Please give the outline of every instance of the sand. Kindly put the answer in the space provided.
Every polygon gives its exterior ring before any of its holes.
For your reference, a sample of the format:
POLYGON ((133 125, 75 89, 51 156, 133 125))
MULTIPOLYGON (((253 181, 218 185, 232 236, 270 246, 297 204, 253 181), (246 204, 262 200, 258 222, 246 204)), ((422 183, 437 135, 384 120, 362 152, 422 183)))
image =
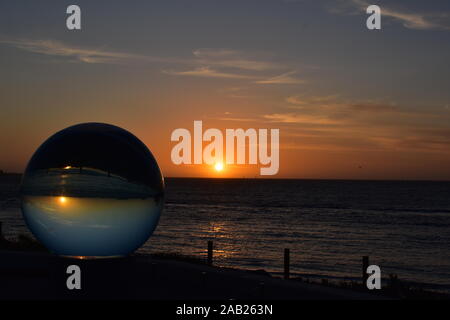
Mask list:
POLYGON ((275 300, 358 299, 377 299, 372 294, 302 282, 271 277, 262 273, 240 270, 211 267, 206 265, 140 255, 117 259, 89 260, 77 260, 56 257, 47 253, 7 251, 0 251, 0 299, 139 299, 162 300, 221 300, 240 299, 275 300), (81 267, 81 290, 68 290, 66 286, 67 277, 66 268, 73 263, 81 267))

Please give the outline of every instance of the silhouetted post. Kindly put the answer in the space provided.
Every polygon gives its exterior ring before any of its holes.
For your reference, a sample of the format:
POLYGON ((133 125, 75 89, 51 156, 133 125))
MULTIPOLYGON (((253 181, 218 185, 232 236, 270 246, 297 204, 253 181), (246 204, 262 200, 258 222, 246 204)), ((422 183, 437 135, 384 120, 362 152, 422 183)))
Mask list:
POLYGON ((208 242, 208 249, 207 264, 210 266, 212 266, 213 262, 213 242, 214 241, 210 240, 208 242))
POLYGON ((289 279, 289 275, 290 269, 289 271, 290 263, 290 250, 287 248, 285 248, 284 251, 284 277, 285 279, 289 279))
POLYGON ((363 256, 362 259, 362 277, 363 285, 365 288, 367 281, 368 278, 367 269, 369 265, 369 256, 363 256))

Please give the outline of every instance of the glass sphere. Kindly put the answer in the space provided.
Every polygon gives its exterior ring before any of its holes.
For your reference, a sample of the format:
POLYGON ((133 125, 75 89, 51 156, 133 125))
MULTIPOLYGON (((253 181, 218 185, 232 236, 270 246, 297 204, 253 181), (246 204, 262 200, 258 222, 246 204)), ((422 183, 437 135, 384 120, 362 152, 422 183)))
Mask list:
POLYGON ((86 123, 69 127, 53 135, 39 147, 28 164, 21 184, 22 212, 27 225, 36 238, 52 252, 59 255, 84 258, 124 256, 139 248, 151 235, 156 227, 163 208, 164 196, 164 183, 162 174, 155 159, 149 150, 137 137, 125 130, 115 126, 101 123, 86 123))

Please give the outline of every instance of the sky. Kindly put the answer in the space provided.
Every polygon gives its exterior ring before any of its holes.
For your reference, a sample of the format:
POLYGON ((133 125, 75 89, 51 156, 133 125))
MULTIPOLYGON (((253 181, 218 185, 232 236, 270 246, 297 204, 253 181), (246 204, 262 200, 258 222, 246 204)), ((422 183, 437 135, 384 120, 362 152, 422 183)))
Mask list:
POLYGON ((117 125, 131 132, 144 142, 153 153, 166 177, 259 177, 260 165, 228 165, 219 173, 210 165, 174 165, 170 155, 175 143, 170 140, 172 131, 178 128, 193 130, 193 120, 203 120, 203 128, 234 129, 263 128, 280 130, 280 164, 278 174, 271 178, 337 179, 405 179, 450 180, 450 1, 378 1, 369 3, 364 0, 320 1, 270 0, 90 1, 32 1, 17 0, 0 2, 0 169, 10 172, 22 172, 36 149, 52 134, 71 125, 86 122, 102 122, 117 125), (73 3, 79 5, 82 13, 82 30, 71 31, 66 28, 66 8, 73 3), (381 7, 381 30, 368 30, 366 8, 371 3, 381 7))

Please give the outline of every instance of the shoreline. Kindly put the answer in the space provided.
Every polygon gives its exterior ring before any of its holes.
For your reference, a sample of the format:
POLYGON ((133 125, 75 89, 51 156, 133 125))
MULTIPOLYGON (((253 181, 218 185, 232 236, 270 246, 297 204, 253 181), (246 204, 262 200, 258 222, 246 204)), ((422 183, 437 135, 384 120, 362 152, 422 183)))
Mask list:
MULTIPOLYGON (((449 289, 436 289, 434 284, 429 284, 398 279, 397 275, 389 275, 389 279, 382 278, 382 290, 368 291, 362 284, 361 279, 353 277, 340 277, 318 273, 310 274, 291 272, 289 279, 283 279, 283 272, 275 272, 261 268, 246 268, 231 266, 215 265, 208 265, 207 257, 185 255, 172 252, 158 252, 152 253, 136 252, 128 256, 116 257, 107 257, 99 259, 78 259, 74 257, 57 256, 51 253, 37 241, 22 234, 17 241, 11 241, 4 238, 0 239, 0 279, 7 278, 9 274, 15 276, 19 284, 26 279, 28 274, 46 274, 50 281, 53 277, 42 269, 42 260, 46 260, 45 264, 50 271, 53 264, 70 263, 77 264, 114 266, 120 264, 127 263, 129 268, 124 272, 132 272, 135 264, 140 265, 144 262, 151 265, 162 261, 172 264, 183 264, 190 267, 203 268, 223 272, 232 272, 244 275, 255 275, 277 281, 282 281, 283 285, 295 283, 310 286, 318 286, 318 288, 329 288, 348 291, 329 298, 326 296, 313 298, 318 300, 327 299, 341 299, 340 295, 347 296, 349 292, 357 295, 349 299, 368 299, 450 299, 449 289), (22 269, 24 264, 30 267, 27 269, 22 269), (36 264, 37 269, 33 268, 33 264, 36 264), (361 298, 357 294, 362 294, 361 298), (26 263, 21 262, 23 259, 26 263)), ((0 300, 8 298, 6 292, 2 292, 0 287, 0 300)), ((140 294, 138 299, 147 299, 145 294, 140 294)), ((148 269, 141 277, 149 277, 148 269)), ((59 274, 65 274, 65 271, 58 271, 59 274)), ((289 299, 297 299, 294 297, 285 297, 289 299)), ((22 299, 19 294, 17 299, 22 299)))
POLYGON ((0 250, 0 279, 3 284, 0 290, 0 300, 103 300, 108 299, 131 300, 184 300, 188 301, 201 300, 350 300, 385 300, 450 299, 450 295, 431 291, 413 289, 404 287, 400 281, 396 287, 388 286, 378 291, 368 291, 358 282, 353 282, 337 284, 324 279, 320 282, 305 278, 291 278, 287 280, 274 276, 263 270, 254 270, 209 266, 200 259, 189 257, 180 257, 164 255, 135 254, 124 258, 83 260, 59 257, 47 252, 0 250), (67 290, 65 286, 68 275, 66 271, 67 267, 74 264, 79 266, 82 271, 82 288, 79 292, 67 290))
POLYGON ((367 300, 390 299, 386 296, 380 296, 369 293, 311 283, 276 278, 259 271, 249 271, 237 269, 215 267, 204 264, 142 255, 135 255, 124 258, 93 260, 77 260, 57 257, 49 253, 2 250, 0 254, 0 278, 4 284, 0 289, 0 300, 14 300, 95 299, 193 300, 255 299, 266 300, 367 300), (79 265, 83 276, 82 282, 84 290, 77 292, 70 291, 65 288, 67 266, 74 264, 79 265))

